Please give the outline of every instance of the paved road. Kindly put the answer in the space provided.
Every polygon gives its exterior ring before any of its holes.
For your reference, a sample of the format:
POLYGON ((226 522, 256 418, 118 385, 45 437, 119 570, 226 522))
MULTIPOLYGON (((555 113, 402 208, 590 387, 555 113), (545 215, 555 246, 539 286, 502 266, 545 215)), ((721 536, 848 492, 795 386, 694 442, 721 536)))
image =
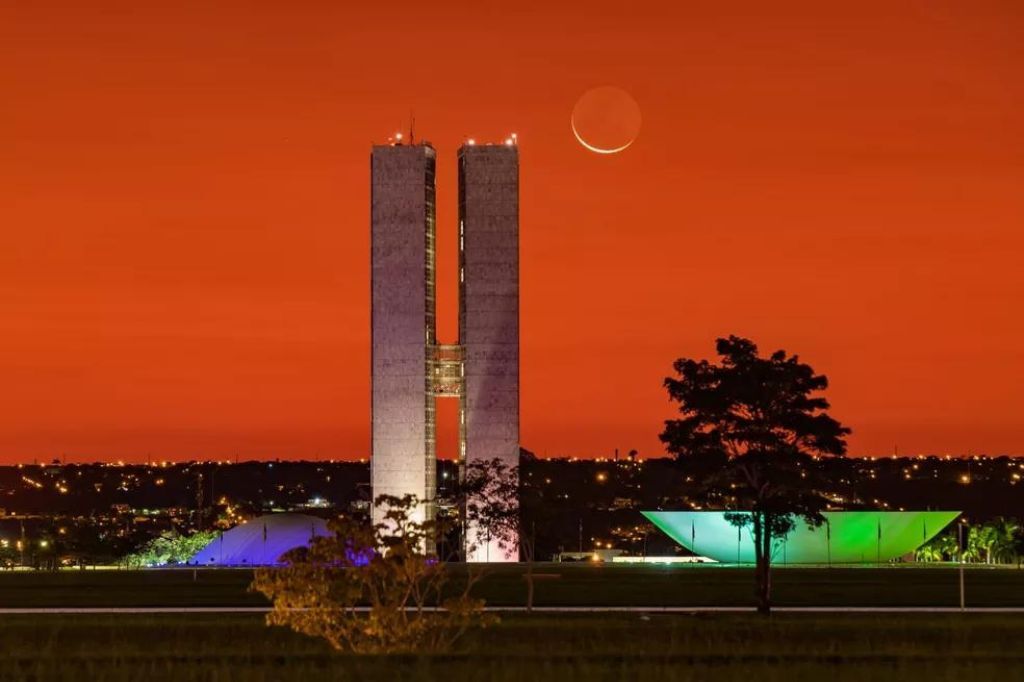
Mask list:
MULTIPOLYGON (((48 607, 26 608, 0 608, 0 615, 38 614, 47 615, 123 614, 207 614, 266 613, 271 609, 265 606, 245 607, 48 607)), ((853 613, 876 614, 883 613, 902 614, 925 613, 979 613, 1024 614, 1024 607, 968 607, 962 611, 959 607, 774 607, 772 611, 782 613, 853 613)), ((751 613, 756 610, 752 607, 633 607, 569 606, 565 607, 545 606, 533 608, 533 613, 555 613, 559 614, 582 613, 690 614, 705 613, 751 613)), ((525 607, 497 607, 487 607, 487 611, 510 613, 526 612, 525 607)))

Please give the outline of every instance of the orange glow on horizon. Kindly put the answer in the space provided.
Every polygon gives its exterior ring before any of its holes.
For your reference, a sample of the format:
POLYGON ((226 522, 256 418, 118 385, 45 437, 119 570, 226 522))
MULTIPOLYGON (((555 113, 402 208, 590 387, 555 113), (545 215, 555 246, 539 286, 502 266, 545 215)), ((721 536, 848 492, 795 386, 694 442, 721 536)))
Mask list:
MULTIPOLYGON (((369 445, 369 149, 415 121, 415 135, 438 148, 439 331, 442 342, 453 342, 457 331, 455 151, 468 138, 501 144, 514 129, 521 152, 522 442, 539 455, 610 456, 614 449, 658 456, 661 422, 672 413, 661 383, 677 356, 711 357, 717 335, 748 335, 766 351, 785 347, 830 377, 833 414, 854 429, 852 453, 1024 453, 1024 318, 1017 312, 1024 297, 1024 162, 1024 53, 1020 49, 1024 15, 1013 3, 812 3, 632 6, 614 2, 515 3, 495 21, 475 5, 330 3, 214 5, 207 3, 90 5, 44 1, 0 7, 0 129, 0 463, 50 458, 124 460, 366 457, 369 445), (590 154, 575 141, 568 118, 579 95, 601 84, 622 87, 641 105, 644 126, 633 145, 615 156, 590 154)), ((445 402, 439 411, 439 455, 454 455, 456 407, 445 402)))

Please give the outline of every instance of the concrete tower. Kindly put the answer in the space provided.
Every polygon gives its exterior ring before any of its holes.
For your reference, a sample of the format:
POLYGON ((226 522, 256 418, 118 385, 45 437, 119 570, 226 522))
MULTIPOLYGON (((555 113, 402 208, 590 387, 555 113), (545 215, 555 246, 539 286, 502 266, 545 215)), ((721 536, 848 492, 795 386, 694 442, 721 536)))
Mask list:
MULTIPOLYGON (((371 158, 372 420, 372 495, 415 495, 425 502, 417 512, 417 519, 434 518, 436 501, 435 398, 459 399, 459 458, 462 465, 475 460, 500 459, 511 468, 518 464, 519 440, 518 178, 518 150, 512 139, 501 145, 463 145, 458 154, 459 192, 459 344, 437 344, 435 321, 435 152, 428 144, 374 146, 371 158)), ((467 561, 518 561, 518 548, 502 548, 469 527, 467 561)))
POLYGON ((434 448, 434 403, 430 390, 430 350, 435 344, 435 150, 423 144, 374 146, 371 156, 371 328, 372 436, 371 479, 373 496, 413 494, 426 503, 417 512, 417 519, 432 518, 436 481, 436 458, 434 448))
MULTIPOLYGON (((519 350, 518 149, 514 144, 492 145, 467 145, 460 147, 458 158, 459 185, 460 305, 459 334, 464 354, 464 396, 459 418, 464 422, 461 453, 466 462, 499 459, 510 468, 517 466, 519 457, 519 350)), ((466 555, 469 561, 491 561, 518 560, 518 547, 499 548, 496 542, 478 536, 475 528, 468 528, 468 540, 474 548, 466 555)))

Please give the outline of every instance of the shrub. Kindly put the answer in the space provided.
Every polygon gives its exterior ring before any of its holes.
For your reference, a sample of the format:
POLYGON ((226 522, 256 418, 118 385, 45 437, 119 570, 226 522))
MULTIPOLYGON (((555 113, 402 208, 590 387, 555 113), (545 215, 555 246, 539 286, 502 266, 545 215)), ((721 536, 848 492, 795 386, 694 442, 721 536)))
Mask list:
POLYGON ((461 585, 452 585, 451 576, 437 556, 426 550, 443 531, 435 521, 417 522, 411 516, 420 503, 414 496, 396 497, 380 496, 374 503, 386 509, 381 523, 373 525, 341 517, 330 524, 333 535, 314 538, 309 548, 299 548, 283 555, 284 567, 257 570, 252 588, 273 600, 273 610, 267 615, 267 624, 287 626, 300 633, 324 638, 334 649, 359 653, 447 651, 466 630, 491 624, 496 618, 485 613, 483 600, 471 598, 470 591, 480 575, 468 573, 461 585))

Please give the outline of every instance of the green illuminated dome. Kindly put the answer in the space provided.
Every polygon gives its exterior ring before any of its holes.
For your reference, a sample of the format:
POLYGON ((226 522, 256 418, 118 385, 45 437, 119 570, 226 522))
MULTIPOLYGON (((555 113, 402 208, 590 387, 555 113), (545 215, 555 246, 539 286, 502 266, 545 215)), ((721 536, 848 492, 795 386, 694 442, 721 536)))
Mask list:
MULTIPOLYGON (((800 519, 788 537, 774 542, 773 562, 785 564, 872 563, 891 560, 908 554, 927 542, 959 516, 960 512, 944 511, 882 512, 876 511, 823 512, 826 523, 818 528, 810 528, 800 519)), ((643 515, 675 541, 696 554, 727 563, 754 563, 754 546, 749 528, 739 529, 728 522, 723 511, 643 511, 643 515)))

